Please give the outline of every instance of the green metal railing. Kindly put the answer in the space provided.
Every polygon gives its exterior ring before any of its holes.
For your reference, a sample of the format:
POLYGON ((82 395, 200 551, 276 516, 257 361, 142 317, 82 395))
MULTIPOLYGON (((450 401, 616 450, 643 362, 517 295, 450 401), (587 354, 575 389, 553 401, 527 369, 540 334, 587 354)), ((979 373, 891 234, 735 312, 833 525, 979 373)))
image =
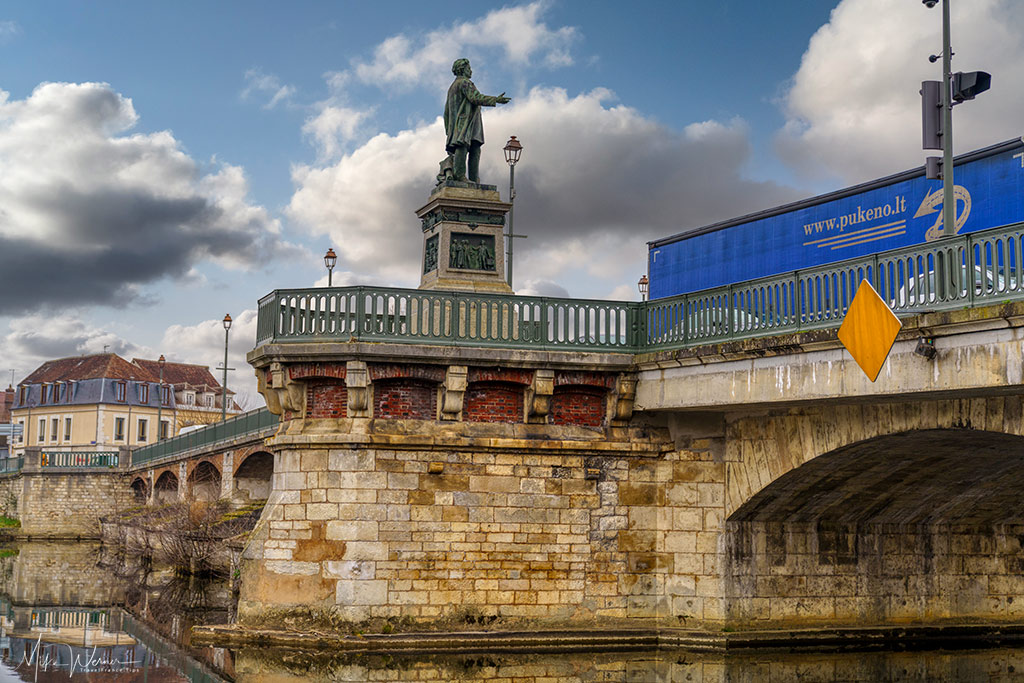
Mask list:
POLYGON ((365 287, 276 290, 259 301, 256 344, 337 340, 554 350, 580 350, 635 353, 672 349, 738 339, 839 326, 862 280, 868 279, 897 315, 970 306, 1024 298, 1024 224, 1015 224, 816 267, 644 303, 580 300, 365 287))
POLYGON ((20 472, 23 468, 24 464, 24 457, 9 457, 7 458, 0 458, 0 475, 12 474, 20 472))
POLYGON ((211 424, 185 434, 181 434, 146 446, 133 449, 131 453, 131 465, 136 466, 193 449, 236 438, 248 434, 277 427, 279 418, 264 407, 229 418, 225 421, 211 424))
POLYGON ((119 463, 119 455, 118 451, 98 452, 56 451, 42 451, 40 455, 40 467, 47 468, 88 468, 117 467, 119 463))

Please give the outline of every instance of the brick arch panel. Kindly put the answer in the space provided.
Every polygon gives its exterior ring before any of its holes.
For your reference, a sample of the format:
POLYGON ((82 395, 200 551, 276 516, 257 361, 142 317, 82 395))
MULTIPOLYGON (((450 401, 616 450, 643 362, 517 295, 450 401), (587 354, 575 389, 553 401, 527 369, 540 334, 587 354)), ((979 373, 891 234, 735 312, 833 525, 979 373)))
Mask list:
POLYGON ((607 408, 606 404, 607 390, 604 386, 569 384, 555 386, 551 402, 550 423, 558 425, 572 425, 588 427, 601 427, 605 422, 607 408))
POLYGON ((223 454, 219 453, 217 454, 190 459, 186 461, 186 478, 191 478, 196 468, 203 462, 207 462, 214 467, 221 476, 223 476, 223 454))
POLYGON ((951 400, 800 408, 776 415, 745 417, 732 422, 727 426, 726 451, 727 479, 725 516, 729 516, 760 491, 790 471, 819 456, 856 443, 878 437, 913 431, 941 429, 970 429, 1023 436, 1022 396, 996 397, 951 400))
POLYGON ((469 384, 465 394, 463 410, 463 420, 467 422, 492 422, 519 423, 523 421, 524 399, 524 386, 517 383, 498 381, 483 381, 469 384))

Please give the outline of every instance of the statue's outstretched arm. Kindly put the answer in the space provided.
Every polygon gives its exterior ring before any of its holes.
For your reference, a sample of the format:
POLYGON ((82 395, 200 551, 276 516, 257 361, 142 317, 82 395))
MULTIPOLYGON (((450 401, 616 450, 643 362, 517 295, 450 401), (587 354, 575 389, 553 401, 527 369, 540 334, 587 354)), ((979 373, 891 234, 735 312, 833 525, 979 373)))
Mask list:
POLYGON ((463 86, 463 93, 470 103, 480 106, 494 106, 497 104, 506 104, 511 98, 505 97, 504 93, 498 96, 490 96, 484 95, 478 91, 472 81, 466 80, 463 86))

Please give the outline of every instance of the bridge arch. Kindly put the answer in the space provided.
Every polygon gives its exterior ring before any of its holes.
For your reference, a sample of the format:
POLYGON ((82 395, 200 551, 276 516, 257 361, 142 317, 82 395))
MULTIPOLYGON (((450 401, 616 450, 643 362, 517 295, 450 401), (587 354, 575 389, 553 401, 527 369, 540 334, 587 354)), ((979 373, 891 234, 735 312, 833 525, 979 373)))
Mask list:
POLYGON ((158 476, 154 485, 154 502, 158 505, 163 505, 177 502, 179 495, 179 480, 176 474, 170 470, 165 470, 158 476))
POLYGON ((730 513, 726 521, 724 543, 726 613, 733 622, 782 621, 790 619, 869 623, 943 619, 1013 620, 1024 613, 1024 445, 1024 435, 960 427, 920 429, 876 436, 840 447, 802 462, 769 482, 730 513))
POLYGON ((824 408, 797 408, 781 414, 744 417, 727 426, 725 460, 727 464, 728 482, 725 513, 728 517, 760 491, 790 471, 816 458, 847 446, 879 437, 909 432, 942 429, 955 430, 962 429, 1024 435, 1024 400, 1019 396, 997 396, 985 398, 894 403, 835 405, 824 408))
POLYGON ((264 451, 256 451, 249 454, 239 462, 234 472, 232 498, 246 502, 250 502, 258 500, 266 500, 269 496, 272 486, 272 478, 274 470, 274 458, 271 453, 264 451))
POLYGON ((141 476, 135 477, 130 486, 132 490, 135 501, 139 503, 144 503, 148 500, 149 492, 149 485, 145 477, 141 476))
POLYGON ((220 497, 221 485, 221 472, 214 464, 207 460, 202 460, 195 465, 188 476, 188 488, 190 496, 197 501, 214 502, 220 497))

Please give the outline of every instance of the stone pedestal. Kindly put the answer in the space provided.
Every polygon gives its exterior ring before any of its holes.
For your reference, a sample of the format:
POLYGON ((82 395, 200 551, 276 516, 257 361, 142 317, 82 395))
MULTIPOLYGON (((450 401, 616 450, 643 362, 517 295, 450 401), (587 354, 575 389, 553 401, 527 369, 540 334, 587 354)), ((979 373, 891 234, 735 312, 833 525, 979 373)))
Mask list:
POLYGON ((501 201, 496 186, 448 180, 434 189, 427 203, 416 212, 422 223, 424 246, 420 289, 465 291, 495 293, 513 293, 506 281, 504 231, 505 217, 512 204, 501 201))

